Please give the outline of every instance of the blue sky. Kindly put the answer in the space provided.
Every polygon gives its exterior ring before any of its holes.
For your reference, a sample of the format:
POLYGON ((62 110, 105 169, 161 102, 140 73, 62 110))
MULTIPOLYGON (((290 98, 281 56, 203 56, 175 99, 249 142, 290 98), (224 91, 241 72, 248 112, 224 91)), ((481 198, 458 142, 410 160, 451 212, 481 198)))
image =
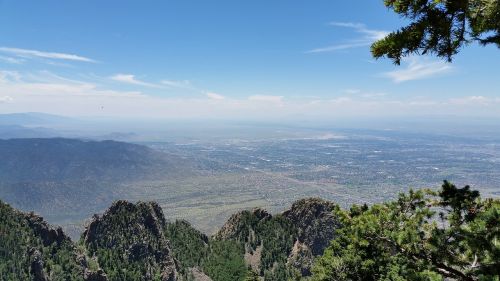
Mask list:
POLYGON ((433 57, 411 57, 397 67, 387 60, 372 60, 369 51, 370 43, 405 23, 384 7, 381 0, 329 1, 119 1, 36 1, 0 0, 0 113, 35 111, 67 115, 181 118, 242 118, 259 116, 270 120, 297 117, 325 118, 333 116, 351 116, 420 115, 439 114, 500 116, 500 49, 493 47, 481 47, 472 45, 461 52, 451 65, 433 57))

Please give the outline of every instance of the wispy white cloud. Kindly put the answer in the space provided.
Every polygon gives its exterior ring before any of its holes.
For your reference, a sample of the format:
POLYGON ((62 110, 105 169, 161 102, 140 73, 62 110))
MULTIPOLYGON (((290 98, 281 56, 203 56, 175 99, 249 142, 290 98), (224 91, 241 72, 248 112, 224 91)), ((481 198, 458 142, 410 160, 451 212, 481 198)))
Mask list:
POLYGON ((148 82, 138 79, 135 75, 131 74, 126 74, 121 73, 108 77, 112 80, 123 83, 153 88, 163 89, 164 91, 168 90, 189 91, 194 92, 198 94, 206 97, 213 100, 221 100, 225 98, 225 97, 212 91, 208 91, 194 86, 189 80, 163 80, 157 83, 148 82))
POLYGON ((469 106, 476 105, 485 106, 489 106, 497 104, 500 104, 500 98, 494 98, 482 96, 474 95, 476 96, 468 96, 450 99, 450 104, 459 105, 469 106))
POLYGON ((355 30, 355 31, 364 35, 363 39, 372 41, 376 41, 382 39, 388 35, 389 33, 388 31, 371 29, 367 28, 365 24, 360 23, 342 22, 332 22, 328 25, 339 27, 351 28, 355 30))
POLYGON ((361 94, 361 97, 370 99, 381 98, 386 96, 387 95, 386 93, 376 92, 367 92, 369 93, 365 93, 361 94))
POLYGON ((18 81, 21 79, 21 75, 17 71, 1 70, 0 71, 0 83, 4 83, 8 81, 18 81))
POLYGON ((303 99, 286 98, 280 95, 256 95, 244 98, 233 98, 209 91, 196 96, 170 97, 166 96, 150 95, 146 92, 116 90, 106 83, 94 81, 70 79, 46 72, 37 72, 31 73, 8 71, 0 71, 0 110, 5 113, 12 112, 35 111, 74 116, 110 116, 119 117, 198 118, 216 117, 221 118, 260 118, 266 121, 297 116, 321 120, 338 117, 363 117, 400 116, 443 114, 466 116, 493 116, 500 117, 500 98, 484 95, 474 95, 445 99, 438 97, 401 98, 397 95, 370 94, 362 90, 353 94, 344 93, 335 98, 319 98, 303 99))
POLYGON ((159 88, 162 86, 156 84, 143 81, 136 78, 135 75, 131 74, 116 74, 112 76, 111 75, 110 79, 120 82, 135 85, 149 87, 155 88, 159 88))
POLYGON ((7 103, 12 101, 13 99, 9 96, 0 96, 0 103, 7 103))
POLYGON ((361 90, 359 89, 352 88, 350 89, 346 89, 342 91, 343 93, 350 94, 357 94, 361 92, 361 90))
POLYGON ((219 94, 212 92, 206 92, 206 96, 210 99, 215 100, 224 100, 225 98, 225 97, 219 94))
POLYGON ((344 22, 332 22, 328 24, 331 26, 353 29, 355 33, 359 34, 362 36, 355 39, 350 40, 346 42, 324 47, 312 49, 305 53, 316 53, 331 52, 335 51, 355 48, 368 46, 372 44, 373 42, 382 39, 390 33, 388 31, 371 29, 367 28, 365 24, 360 23, 344 22))
POLYGON ((250 101, 264 102, 275 103, 279 103, 283 102, 284 96, 266 95, 251 95, 253 96, 249 96, 248 99, 250 101))
POLYGON ((0 52, 12 55, 23 58, 40 58, 49 59, 66 60, 84 62, 89 62, 94 63, 98 61, 89 58, 73 54, 62 53, 52 52, 48 52, 36 50, 23 49, 19 48, 4 47, 0 47, 0 52))
POLYGON ((325 47, 318 48, 307 51, 306 53, 316 53, 331 52, 348 49, 367 46, 371 44, 371 42, 367 42, 363 41, 361 42, 357 42, 341 44, 333 45, 325 47))
POLYGON ((339 97, 329 100, 328 101, 329 103, 334 104, 342 104, 349 103, 353 101, 353 99, 349 97, 339 97))
POLYGON ((450 63, 445 62, 440 60, 434 61, 413 57, 402 61, 406 64, 405 68, 387 72, 383 73, 382 76, 389 78, 395 82, 395 83, 399 83, 413 80, 417 80, 435 77, 441 75, 451 72, 453 68, 450 63))
POLYGON ((387 96, 387 93, 381 92, 366 91, 359 89, 352 88, 350 89, 345 89, 340 92, 346 94, 347 94, 352 97, 359 97, 367 99, 374 99, 381 98, 387 96))
POLYGON ((144 97, 142 93, 135 91, 117 91, 104 88, 94 83, 69 79, 62 77, 46 71, 31 73, 22 73, 11 71, 0 71, 0 93, 8 93, 11 98, 24 98, 29 99, 39 97, 54 97, 70 99, 76 97, 92 98, 101 97, 144 97))
POLYGON ((189 80, 179 80, 181 81, 173 80, 163 80, 162 79, 161 84, 171 87, 187 89, 195 89, 189 80))
POLYGON ((12 64, 20 64, 24 62, 24 60, 19 58, 9 57, 4 56, 0 56, 0 61, 6 62, 12 64))

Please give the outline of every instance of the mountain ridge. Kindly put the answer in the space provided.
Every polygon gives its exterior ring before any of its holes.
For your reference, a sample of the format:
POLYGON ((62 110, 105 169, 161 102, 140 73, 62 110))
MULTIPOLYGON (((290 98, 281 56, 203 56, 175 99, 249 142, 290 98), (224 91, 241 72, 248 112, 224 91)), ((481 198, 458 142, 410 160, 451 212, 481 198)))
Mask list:
POLYGON ((61 223, 66 220, 70 221, 80 221, 95 212, 101 211, 115 200, 126 194, 129 186, 142 181, 152 182, 160 180, 181 178, 197 175, 201 173, 194 162, 176 155, 154 150, 148 147, 136 144, 108 140, 100 141, 60 138, 32 138, 30 139, 16 139, 0 140, 0 198, 10 203, 17 208, 28 211, 35 211, 42 214, 52 222, 61 223))
MULTIPOLYGON (((282 233, 300 233, 297 229, 286 230, 293 225, 281 214, 272 215, 261 209, 239 212, 231 217, 218 234, 209 237, 198 231, 185 221, 170 222, 165 218, 159 205, 154 202, 139 202, 133 203, 123 200, 117 200, 102 214, 93 216, 82 235, 79 242, 74 242, 58 227, 53 227, 33 212, 23 213, 0 201, 0 206, 4 213, 16 217, 20 226, 11 230, 29 232, 38 243, 29 249, 32 267, 23 270, 32 280, 47 281, 58 274, 51 265, 59 260, 53 257, 47 247, 57 249, 64 246, 69 255, 76 265, 72 276, 65 280, 160 280, 164 281, 183 280, 244 280, 240 278, 251 276, 260 276, 266 280, 282 280, 279 274, 283 274, 282 270, 286 269, 285 274, 298 273, 288 261, 289 257, 274 257, 268 254, 283 247, 274 249, 276 241, 283 238, 282 233), (259 242, 258 247, 253 247, 249 236, 241 235, 237 237, 229 234, 224 237, 220 233, 229 228, 235 230, 247 228, 259 242), (266 266, 259 269, 244 257, 256 250, 260 246, 261 255, 258 264, 266 266), (258 219, 247 225, 247 219, 253 219, 254 215, 258 219), (268 266, 270 257, 277 259, 268 266), (280 224, 282 228, 272 229, 280 224)), ((300 208, 315 204, 323 204, 327 210, 333 203, 318 199, 299 200, 289 211, 295 213, 300 208)), ((324 218, 325 213, 319 213, 301 224, 310 226, 324 218)), ((293 237, 294 243, 287 243, 286 253, 292 253, 295 240, 299 241, 298 237, 293 237)), ((10 255, 0 255, 1 263, 12 262, 10 255)), ((0 273, 0 277, 8 276, 4 269, 0 273)), ((3 218, 2 226, 10 223, 3 218)))

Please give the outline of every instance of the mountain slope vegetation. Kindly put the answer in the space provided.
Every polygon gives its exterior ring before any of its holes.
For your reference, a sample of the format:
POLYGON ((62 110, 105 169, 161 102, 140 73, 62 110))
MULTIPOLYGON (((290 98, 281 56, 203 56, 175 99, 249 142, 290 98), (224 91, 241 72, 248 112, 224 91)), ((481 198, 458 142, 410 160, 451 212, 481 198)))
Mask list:
POLYGON ((85 255, 83 250, 75 245, 59 228, 54 229, 45 223, 42 218, 31 213, 27 214, 19 212, 8 205, 0 201, 0 279, 5 281, 24 280, 35 280, 39 281, 52 280, 99 280, 105 275, 85 255))
POLYGON ((32 213, 22 213, 0 202, 0 280, 85 280, 89 281, 122 280, 202 281, 273 280, 452 280, 475 281, 483 280, 498 281, 500 276, 500 201, 496 199, 481 199, 478 192, 467 187, 459 188, 446 181, 440 191, 420 190, 402 194, 395 200, 380 204, 358 206, 354 204, 348 211, 335 204, 318 198, 303 199, 294 203, 288 211, 272 215, 261 209, 241 211, 233 215, 215 235, 209 237, 194 228, 186 221, 168 222, 157 203, 117 201, 102 215, 95 215, 88 224, 79 241, 75 244, 58 228, 51 227, 40 217, 32 213))
MULTIPOLYGON (((79 242, 75 245, 60 229, 52 229, 39 217, 32 214, 24 214, 2 203, 4 214, 2 224, 10 232, 2 232, 4 245, 3 250, 2 273, 14 280, 33 277, 30 273, 31 256, 27 254, 31 248, 37 246, 42 255, 39 259, 42 266, 40 271, 47 279, 36 280, 59 280, 48 278, 55 274, 52 264, 55 263, 57 270, 70 274, 62 280, 81 280, 92 272, 81 264, 99 272, 108 280, 200 280, 201 276, 215 281, 234 280, 253 280, 247 278, 263 278, 267 280, 282 280, 290 276, 301 277, 298 272, 288 260, 298 239, 297 233, 305 232, 293 225, 319 225, 323 215, 331 214, 330 210, 308 218, 308 222, 298 222, 302 217, 295 216, 293 221, 283 214, 271 215, 263 210, 243 211, 234 215, 215 236, 209 237, 195 229, 186 221, 167 222, 160 207, 155 202, 145 202, 131 203, 123 200, 115 202, 102 216, 95 215, 88 224, 79 242), (20 240, 13 236, 15 232, 23 233, 20 237, 36 235, 41 242, 30 247, 22 244, 33 239, 24 238, 20 240), (64 254, 64 258, 60 258, 59 252, 44 248, 42 242, 51 238, 49 245, 63 245, 56 249, 64 254), (43 225, 47 231, 39 231, 36 225, 43 225), (86 261, 75 265, 77 257, 86 261), (57 262, 65 261, 64 267, 59 268, 57 262), (14 272, 9 275, 3 272, 8 269, 14 272), (34 217, 37 224, 29 223, 34 217), (14 224, 18 225, 16 229, 9 227, 14 224)), ((297 214, 296 208, 303 208, 312 204, 334 206, 330 203, 319 199, 305 199, 295 203, 290 212, 297 214)), ((312 264, 312 258, 307 264, 312 264)))
POLYGON ((134 204, 124 201, 117 201, 101 216, 94 216, 92 220, 82 235, 81 242, 92 256, 96 257, 108 276, 109 280, 158 280, 177 280, 177 266, 172 256, 168 241, 162 233, 166 222, 160 207, 155 203, 150 203, 141 202, 134 204))
POLYGON ((397 200, 371 206, 353 206, 349 211, 336 208, 335 213, 341 220, 343 227, 338 230, 335 238, 315 266, 313 280, 486 280, 500 280, 500 200, 480 199, 479 192, 471 190, 469 186, 458 188, 446 180, 438 193, 428 190, 411 191, 407 194, 401 194, 397 200))

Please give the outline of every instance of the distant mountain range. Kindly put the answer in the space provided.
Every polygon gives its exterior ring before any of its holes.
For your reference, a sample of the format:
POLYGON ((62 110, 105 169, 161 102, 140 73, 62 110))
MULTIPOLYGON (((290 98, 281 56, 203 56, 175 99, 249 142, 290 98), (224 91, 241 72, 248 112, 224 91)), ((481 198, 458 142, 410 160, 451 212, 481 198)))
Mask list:
POLYGON ((40 127, 26 127, 18 125, 4 125, 0 124, 0 139, 25 138, 38 138, 42 137, 45 138, 52 137, 56 137, 60 135, 56 130, 40 127))
POLYGON ((112 141, 88 141, 73 139, 55 138, 18 139, 0 140, 0 198, 23 210, 32 210, 42 213, 53 221, 79 219, 104 208, 117 198, 127 193, 126 186, 130 183, 142 181, 151 181, 184 177, 199 173, 194 163, 180 157, 157 151, 141 145, 112 141))
POLYGON ((56 138, 43 139, 20 139, 0 140, 0 182, 14 183, 19 182, 59 181, 78 180, 111 181, 121 182, 130 180, 153 179, 175 176, 183 172, 188 164, 186 160, 139 145, 113 141, 88 141, 72 139, 56 138))
MULTIPOLYGON (((113 122, 109 120, 107 124, 103 125, 103 120, 96 118, 77 118, 34 112, 23 113, 0 114, 0 139, 25 138, 51 138, 55 137, 78 138, 83 138, 97 140, 133 140, 141 137, 136 134, 128 130, 127 126, 121 128, 115 131, 116 127, 121 122, 113 122)), ((128 122, 124 121, 125 125, 128 122)))
POLYGON ((71 122, 71 121, 75 122, 76 121, 70 118, 57 115, 43 113, 33 112, 28 112, 24 113, 18 113, 4 114, 0 114, 0 125, 9 125, 28 126, 33 127, 40 126, 44 126, 48 124, 57 124, 71 122))
POLYGON ((40 113, 13 113, 11 114, 0 114, 0 139, 23 138, 45 138, 61 136, 61 132, 53 128, 75 121, 70 118, 55 115, 40 113))

